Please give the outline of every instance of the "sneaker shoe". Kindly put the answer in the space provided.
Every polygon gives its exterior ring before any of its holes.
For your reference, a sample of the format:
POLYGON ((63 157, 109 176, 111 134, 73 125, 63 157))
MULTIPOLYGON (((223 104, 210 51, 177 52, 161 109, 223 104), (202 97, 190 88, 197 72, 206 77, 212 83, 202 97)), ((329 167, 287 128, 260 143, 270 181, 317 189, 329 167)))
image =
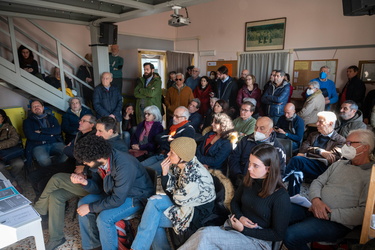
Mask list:
POLYGON ((46 249, 47 250, 53 250, 57 248, 61 245, 65 243, 66 241, 66 239, 64 238, 60 239, 62 240, 52 241, 47 241, 49 242, 45 245, 46 249))

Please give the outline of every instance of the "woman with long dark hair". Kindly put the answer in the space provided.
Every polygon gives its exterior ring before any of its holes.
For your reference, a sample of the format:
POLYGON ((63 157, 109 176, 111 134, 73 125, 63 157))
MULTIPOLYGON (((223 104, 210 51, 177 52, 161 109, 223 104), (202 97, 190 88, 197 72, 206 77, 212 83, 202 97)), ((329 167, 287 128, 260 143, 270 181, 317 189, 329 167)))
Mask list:
POLYGON ((201 104, 199 109, 198 112, 203 116, 205 115, 210 107, 210 98, 212 94, 213 90, 210 84, 210 79, 206 76, 202 76, 200 82, 200 83, 195 89, 193 93, 195 98, 197 98, 200 100, 201 104))
POLYGON ((180 249, 266 249, 271 249, 273 241, 281 241, 288 226, 291 205, 289 196, 283 185, 280 175, 280 169, 277 150, 271 145, 267 144, 260 144, 255 147, 250 155, 248 168, 249 172, 236 192, 231 204, 232 214, 223 227, 206 227, 197 231, 180 249))
POLYGON ((205 116, 204 116, 202 124, 203 124, 202 129, 202 131, 207 127, 211 125, 213 120, 213 116, 218 113, 223 113, 228 114, 229 106, 228 102, 227 102, 224 100, 220 99, 215 102, 215 103, 212 110, 213 112, 210 113, 205 116))
POLYGON ((18 56, 20 67, 21 68, 30 73, 34 75, 35 75, 39 74, 39 70, 37 61, 35 59, 34 61, 34 56, 32 51, 27 48, 23 45, 21 45, 18 49, 18 56))

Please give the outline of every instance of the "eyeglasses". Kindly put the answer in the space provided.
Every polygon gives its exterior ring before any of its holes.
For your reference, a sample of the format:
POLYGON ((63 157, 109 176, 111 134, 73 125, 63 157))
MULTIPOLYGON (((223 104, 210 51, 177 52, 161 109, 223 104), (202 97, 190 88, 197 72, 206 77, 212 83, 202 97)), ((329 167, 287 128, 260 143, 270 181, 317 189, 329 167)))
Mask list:
POLYGON ((344 143, 348 146, 350 146, 354 143, 363 143, 359 141, 347 141, 344 143))
POLYGON ((183 118, 185 118, 185 116, 173 115, 173 117, 178 119, 183 118))
POLYGON ((153 115, 150 113, 145 112, 144 115, 147 116, 153 115))
POLYGON ((92 123, 90 121, 81 119, 80 122, 84 123, 85 122, 92 123))
POLYGON ((249 112, 251 110, 244 109, 240 109, 241 112, 249 112))
POLYGON ((178 78, 177 78, 176 77, 176 81, 182 81, 181 77, 180 79, 178 78))

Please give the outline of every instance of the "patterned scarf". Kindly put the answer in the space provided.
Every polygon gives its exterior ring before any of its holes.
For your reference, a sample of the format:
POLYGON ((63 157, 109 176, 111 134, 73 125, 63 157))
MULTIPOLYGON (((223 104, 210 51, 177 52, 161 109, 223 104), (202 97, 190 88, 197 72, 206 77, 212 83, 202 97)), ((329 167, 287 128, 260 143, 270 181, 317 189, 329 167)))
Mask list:
POLYGON ((171 220, 175 233, 179 234, 186 230, 189 227, 194 215, 194 207, 206 204, 216 199, 216 194, 212 176, 204 166, 200 163, 195 156, 191 161, 187 163, 184 169, 176 167, 170 170, 169 177, 166 190, 173 195, 173 200, 176 205, 172 205, 164 211, 164 215, 171 220))

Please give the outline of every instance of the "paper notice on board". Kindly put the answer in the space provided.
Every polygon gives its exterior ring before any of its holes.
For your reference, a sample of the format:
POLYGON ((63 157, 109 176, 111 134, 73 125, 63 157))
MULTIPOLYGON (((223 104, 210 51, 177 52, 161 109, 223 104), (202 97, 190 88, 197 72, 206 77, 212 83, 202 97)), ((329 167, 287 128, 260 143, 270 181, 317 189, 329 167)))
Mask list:
POLYGON ((294 73, 294 78, 298 78, 299 74, 298 70, 297 72, 296 70, 294 73))
POLYGON ((307 61, 295 61, 294 66, 294 70, 308 70, 309 68, 309 62, 307 61))
POLYGON ((321 67, 326 65, 327 63, 327 61, 312 61, 311 67, 311 71, 320 71, 320 69, 321 67))

